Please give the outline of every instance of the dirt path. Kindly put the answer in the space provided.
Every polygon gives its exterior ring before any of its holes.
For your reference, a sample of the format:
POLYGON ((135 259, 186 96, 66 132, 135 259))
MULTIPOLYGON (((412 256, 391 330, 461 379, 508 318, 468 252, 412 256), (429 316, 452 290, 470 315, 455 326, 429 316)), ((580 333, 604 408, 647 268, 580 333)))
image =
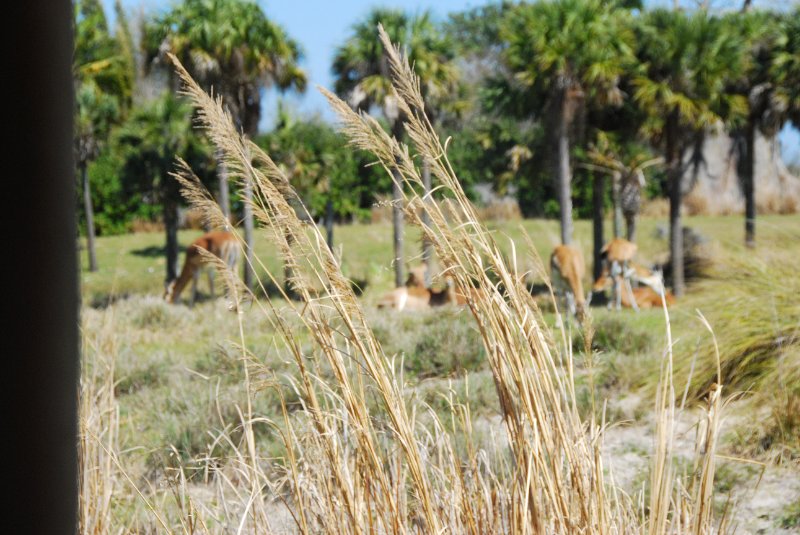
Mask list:
MULTIPOLYGON (((768 465, 764 467, 743 462, 718 458, 715 479, 715 488, 717 496, 715 518, 719 517, 725 506, 726 501, 730 499, 729 513, 731 524, 737 534, 781 534, 800 533, 800 528, 781 528, 781 519, 788 513, 787 509, 793 504, 800 503, 800 465, 768 465)), ((643 484, 647 484, 651 454, 654 449, 654 420, 652 415, 637 420, 611 426, 606 430, 604 446, 604 462, 617 484, 627 492, 632 493, 640 492, 643 484)), ((677 418, 674 448, 677 466, 690 470, 695 448, 696 433, 700 412, 686 412, 677 418)), ((624 405, 631 406, 635 405, 628 400, 624 405)), ((723 433, 727 422, 723 421, 723 433)))

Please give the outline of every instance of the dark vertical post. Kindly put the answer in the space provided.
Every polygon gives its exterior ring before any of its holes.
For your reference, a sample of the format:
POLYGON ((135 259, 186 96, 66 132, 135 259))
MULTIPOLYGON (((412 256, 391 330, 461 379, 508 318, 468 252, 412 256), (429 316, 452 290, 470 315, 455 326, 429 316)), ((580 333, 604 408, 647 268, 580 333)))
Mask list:
POLYGON ((86 225, 87 255, 88 253, 88 271, 95 272, 98 268, 96 256, 95 237, 95 229, 93 217, 93 208, 91 194, 91 190, 89 182, 87 164, 86 162, 81 162, 80 167, 81 176, 83 187, 83 194, 85 211, 86 225))
POLYGON ((334 242, 334 216, 333 203, 330 195, 326 202, 325 228, 326 230, 326 242, 328 247, 331 252, 333 252, 334 242))
POLYGON ((755 188, 755 127, 753 121, 749 121, 745 131, 746 141, 743 184, 744 195, 745 199, 745 245, 750 248, 755 248, 755 223, 756 219, 755 188))
POLYGON ((601 250, 604 244, 604 196, 605 178, 603 174, 598 174, 593 181, 593 279, 595 280, 599 278, 602 272, 601 250))
POLYGON ((166 241, 166 264, 165 285, 176 279, 178 276, 180 248, 178 238, 179 215, 178 213, 180 193, 177 181, 168 176, 165 187, 164 204, 164 211, 163 216, 165 225, 166 241))
POLYGON ((72 6, 68 1, 34 0, 7 5, 13 43, 5 48, 6 60, 3 72, 13 73, 6 109, 11 118, 4 121, 6 161, 19 167, 9 174, 6 208, 6 249, 9 253, 5 280, 11 314, 4 314, 3 341, 6 348, 3 432, 12 445, 4 475, 7 500, 2 528, 9 533, 73 534, 77 532, 77 409, 79 358, 78 315, 79 306, 75 168, 73 159, 72 6))
POLYGON ((666 147, 666 154, 670 204, 670 261, 671 265, 673 293, 678 297, 682 296, 684 292, 684 259, 683 236, 681 212, 682 194, 682 179, 683 171, 681 163, 682 153, 678 139, 678 122, 677 109, 670 114, 667 120, 666 147))

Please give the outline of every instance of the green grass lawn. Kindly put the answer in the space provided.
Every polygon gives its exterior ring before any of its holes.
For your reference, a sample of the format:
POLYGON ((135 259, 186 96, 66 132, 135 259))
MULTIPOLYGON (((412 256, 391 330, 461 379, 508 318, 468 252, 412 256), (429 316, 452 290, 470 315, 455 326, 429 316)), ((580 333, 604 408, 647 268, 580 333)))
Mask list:
MULTIPOLYGON (((163 233, 142 233, 102 238, 97 239, 98 272, 86 272, 86 254, 81 251, 81 291, 84 301, 89 304, 102 302, 112 295, 120 296, 141 294, 162 295, 165 275, 165 262, 163 250, 165 239, 163 233)), ((358 282, 366 281, 368 294, 389 290, 393 282, 391 232, 389 224, 338 226, 335 230, 336 247, 341 248, 343 272, 358 282)), ((518 262, 523 270, 533 268, 532 251, 528 251, 522 233, 528 233, 536 248, 536 253, 546 262, 551 250, 558 242, 559 231, 557 220, 525 220, 517 222, 489 223, 501 248, 510 254, 512 240, 515 246, 518 262)), ((693 217, 684 219, 686 224, 714 241, 718 247, 732 254, 744 254, 742 217, 693 217)), ((800 215, 761 216, 758 221, 759 252, 779 248, 793 248, 800 251, 800 215)), ((665 219, 642 219, 638 233, 639 259, 646 263, 664 257, 668 250, 665 219)), ((282 276, 281 264, 266 232, 257 232, 256 257, 280 280, 282 276)), ((575 221, 575 242, 583 249, 586 262, 590 264, 592 256, 591 222, 575 221)), ((421 248, 418 229, 408 227, 406 233, 406 255, 410 263, 418 262, 421 248)), ((182 250, 194 239, 201 235, 201 231, 180 231, 179 238, 182 250)), ((265 269, 258 268, 257 273, 260 279, 267 279, 265 269)), ((610 221, 606 229, 606 236, 611 235, 610 221)), ((586 270, 591 273, 591 264, 586 270)))

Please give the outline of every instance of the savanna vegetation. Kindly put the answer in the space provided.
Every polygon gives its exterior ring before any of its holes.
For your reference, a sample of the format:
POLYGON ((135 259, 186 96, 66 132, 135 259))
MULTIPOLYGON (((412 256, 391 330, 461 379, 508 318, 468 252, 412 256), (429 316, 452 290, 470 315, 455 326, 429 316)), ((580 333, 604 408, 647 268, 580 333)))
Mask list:
POLYGON ((75 2, 76 167, 79 184, 83 356, 80 392, 80 532, 457 533, 629 533, 791 532, 797 525, 800 490, 800 307, 793 301, 799 289, 800 216, 755 213, 753 132, 773 137, 788 122, 800 125, 800 10, 764 11, 748 2, 739 10, 646 8, 638 3, 567 0, 490 4, 437 20, 430 14, 377 9, 354 23, 332 62, 337 86, 325 94, 340 122, 299 116, 281 105, 271 131, 258 132, 262 90, 305 91, 301 46, 256 3, 240 0, 182 0, 163 13, 147 15, 135 33, 118 2, 113 32, 98 0, 75 2), (611 311, 595 305, 581 324, 560 313, 549 286, 548 254, 557 243, 572 243, 598 271, 600 246, 615 235, 637 241, 637 262, 663 265, 678 302, 669 309, 611 311), (686 217, 681 211, 688 151, 717 127, 740 140, 745 216, 686 217), (242 273, 216 264, 218 300, 204 292, 193 307, 163 301, 164 282, 176 279, 183 249, 206 228, 234 231, 245 251, 242 273), (405 282, 405 268, 428 260, 432 286, 452 284, 469 297, 465 303, 412 313, 375 309, 380 296, 405 282), (485 184, 516 199, 523 217, 490 219, 477 193, 485 184), (392 212, 387 221, 369 221, 383 210, 392 212))

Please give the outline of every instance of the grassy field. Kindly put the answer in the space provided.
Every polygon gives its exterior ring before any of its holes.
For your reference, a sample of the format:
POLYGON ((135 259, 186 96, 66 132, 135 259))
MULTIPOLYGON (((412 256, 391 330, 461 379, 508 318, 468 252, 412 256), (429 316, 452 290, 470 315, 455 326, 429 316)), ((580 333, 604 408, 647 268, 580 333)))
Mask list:
MULTIPOLYGON (((222 300, 202 300, 194 307, 168 305, 161 300, 164 273, 163 234, 137 234, 98 239, 99 272, 82 272, 84 355, 84 386, 107 373, 113 376, 112 396, 118 419, 116 479, 108 484, 114 497, 107 503, 114 526, 136 532, 158 530, 152 510, 179 512, 188 505, 164 492, 179 465, 188 479, 182 483, 201 495, 209 485, 208 465, 235 455, 242 429, 237 426, 241 409, 253 399, 252 411, 265 421, 254 428, 258 454, 266 460, 282 455, 281 418, 285 407, 290 415, 302 408, 295 362, 264 315, 253 306, 238 316, 227 311, 222 300), (245 372, 255 391, 250 397, 243 387, 245 372), (241 344, 254 364, 242 362, 241 344), (139 498, 133 487, 140 489, 149 501, 139 498)), ((365 288, 362 298, 371 327, 388 355, 394 355, 408 394, 445 419, 455 400, 469 401, 475 441, 488 448, 503 434, 495 387, 480 336, 468 311, 448 308, 413 314, 378 311, 371 304, 392 285, 390 226, 384 225, 336 227, 344 273, 365 288)), ((594 356, 589 366, 582 352, 581 332, 573 332, 579 406, 584 417, 594 413, 610 422, 629 422, 607 432, 609 463, 628 492, 635 491, 648 464, 645 448, 651 438, 652 388, 661 368, 666 338, 661 310, 617 313, 593 307, 594 356)), ((759 509, 742 506, 741 532, 791 532, 798 525, 800 437, 800 388, 790 374, 785 384, 739 383, 730 392, 757 389, 729 406, 730 422, 723 427, 722 453, 728 457, 745 457, 765 464, 725 461, 715 482, 720 493, 718 508, 722 512, 726 496, 744 504, 773 491, 773 500, 759 509), (754 484, 768 467, 762 492, 754 484)), ((741 298, 732 314, 725 303, 731 290, 723 282, 738 265, 789 265, 795 268, 781 271, 788 281, 771 281, 778 295, 784 287, 797 289, 800 271, 793 263, 800 255, 800 215, 760 217, 757 251, 742 248, 743 223, 740 217, 687 217, 686 224, 708 238, 714 261, 713 279, 695 282, 670 313, 678 373, 676 383, 680 400, 689 374, 700 374, 710 336, 696 315, 700 309, 714 328, 719 321, 725 329, 716 333, 723 356, 748 324, 751 309, 781 310, 759 295, 741 298), (693 362, 683 371, 681 363, 693 362)), ((513 240, 520 269, 534 269, 533 252, 525 249, 522 229, 531 237, 540 256, 547 258, 558 236, 557 222, 531 220, 489 225, 510 258, 513 240)), ((664 220, 644 219, 639 229, 640 260, 645 264, 663 258, 668 248, 664 220)), ((798 307, 769 323, 796 349, 798 307)), ((283 268, 264 236, 259 236, 257 255, 279 279, 283 268)), ((576 241, 591 260, 590 225, 585 220, 576 223, 576 241)), ((283 313, 304 350, 310 343, 297 319, 283 313)), ((694 445, 691 425, 677 442, 688 457, 694 445)), ((704 394, 700 386, 687 392, 687 415, 704 394)), ((418 251, 418 237, 412 228, 407 238, 407 251, 418 251)), ((180 242, 185 247, 199 232, 181 232, 180 242)), ((552 308, 543 305, 545 322, 554 327, 552 308)), ((274 300, 280 317, 282 308, 304 305, 274 300)), ((276 518, 284 516, 287 533, 292 523, 283 509, 274 512, 276 518)), ((323 367, 314 371, 323 380, 333 372, 323 367)), ((782 356, 780 348, 765 352, 775 360, 782 356)), ((797 352, 789 356, 794 370, 799 369, 797 352)))
MULTIPOLYGON (((87 272, 85 253, 80 258, 83 268, 81 292, 86 303, 101 303, 110 296, 140 295, 162 295, 164 274, 164 233, 141 233, 99 239, 97 246, 99 272, 87 272)), ((392 286, 393 272, 390 263, 392 255, 391 227, 387 224, 338 226, 335 230, 336 249, 341 248, 342 268, 345 275, 358 282, 366 281, 367 294, 386 291, 392 286)), ((497 242, 508 253, 512 252, 509 240, 514 241, 520 270, 533 269, 532 251, 528 251, 522 238, 524 231, 532 240, 537 254, 546 260, 559 239, 558 223, 552 220, 525 220, 516 222, 489 223, 487 227, 496 232, 497 242)), ((712 239, 716 246, 733 255, 745 254, 743 243, 743 224, 738 217, 693 217, 686 219, 686 225, 712 239)), ((769 250, 797 247, 797 241, 800 237, 800 216, 760 216, 758 223, 760 249, 769 250)), ((640 224, 638 244, 640 261, 647 263, 666 258, 668 250, 667 224, 665 220, 643 219, 640 224)), ((279 279, 282 275, 280 260, 269 244, 268 237, 263 232, 256 235, 256 255, 279 279)), ((582 249, 587 262, 591 261, 591 227, 589 221, 577 221, 575 227, 575 241, 582 249)), ((412 227, 406 230, 406 251, 411 264, 420 260, 419 230, 412 227)), ((203 232, 197 231, 183 231, 178 235, 182 249, 203 232)), ((606 223, 605 234, 611 236, 610 222, 606 223)), ((264 269, 258 269, 259 278, 266 279, 264 269)))

